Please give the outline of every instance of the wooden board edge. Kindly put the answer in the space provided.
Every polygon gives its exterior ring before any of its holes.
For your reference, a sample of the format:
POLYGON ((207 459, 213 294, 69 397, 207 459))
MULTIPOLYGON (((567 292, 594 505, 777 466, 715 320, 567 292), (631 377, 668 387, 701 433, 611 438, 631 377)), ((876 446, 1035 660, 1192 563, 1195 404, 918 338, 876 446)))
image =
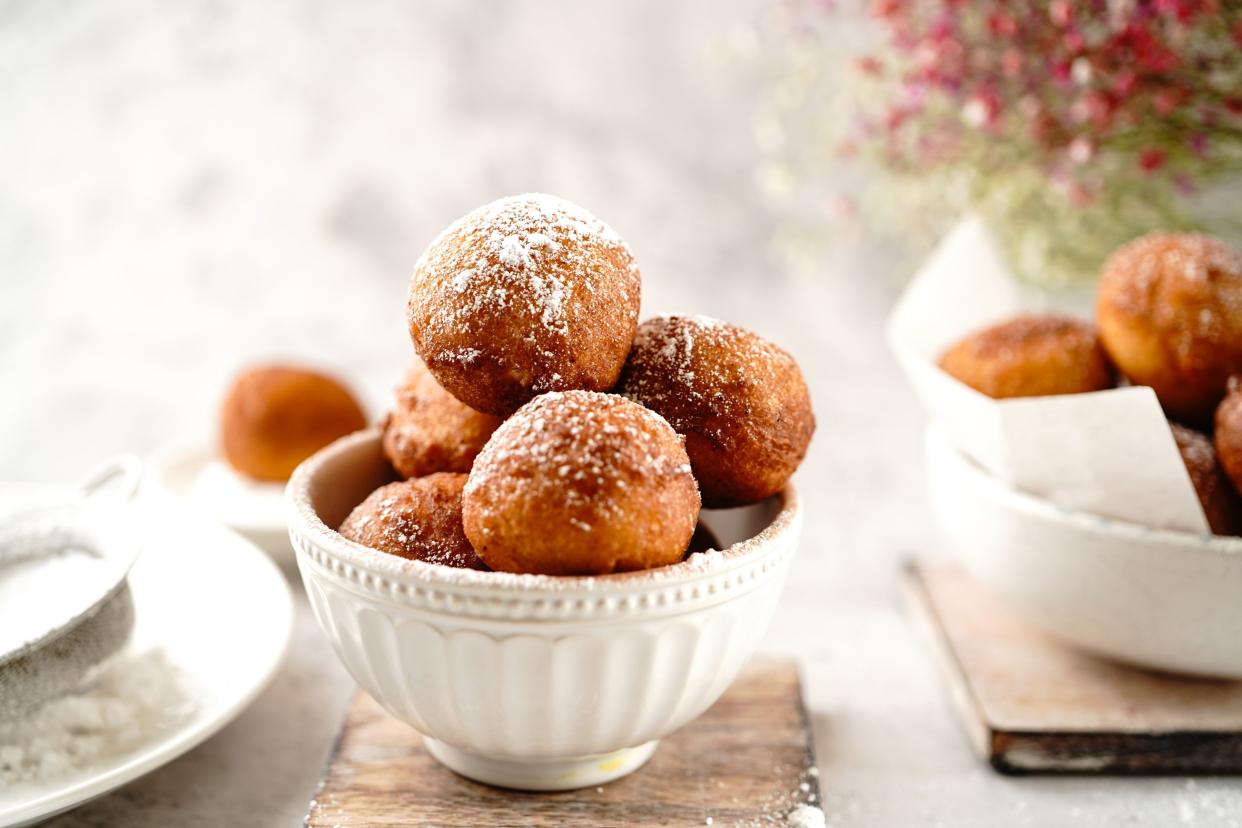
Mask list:
POLYGON ((1063 775, 1101 774, 1128 775, 1242 774, 1242 733, 1224 733, 1217 731, 1175 731, 1164 733, 1107 732, 1014 732, 995 733, 992 767, 1008 775, 1054 774, 1063 775))
POLYGON ((901 566, 902 591, 918 636, 931 648, 937 672, 947 681, 950 701, 955 715, 964 728, 971 748, 978 756, 995 767, 995 744, 997 735, 982 715, 980 705, 964 669, 946 632, 933 599, 924 582, 921 574, 923 567, 916 559, 906 559, 901 566))
POLYGON ((355 684, 354 690, 348 696, 339 720, 334 738, 321 764, 318 779, 309 798, 306 811, 301 824, 305 828, 311 825, 311 821, 319 805, 319 795, 329 780, 329 776, 342 751, 348 723, 359 694, 366 692, 360 687, 355 684))
POLYGON ((796 709, 804 737, 803 766, 805 782, 809 787, 807 792, 807 803, 822 808, 823 800, 820 782, 821 773, 819 769, 814 742, 814 725, 806 701, 803 670, 797 662, 791 659, 779 659, 788 661, 794 665, 796 689, 796 709))

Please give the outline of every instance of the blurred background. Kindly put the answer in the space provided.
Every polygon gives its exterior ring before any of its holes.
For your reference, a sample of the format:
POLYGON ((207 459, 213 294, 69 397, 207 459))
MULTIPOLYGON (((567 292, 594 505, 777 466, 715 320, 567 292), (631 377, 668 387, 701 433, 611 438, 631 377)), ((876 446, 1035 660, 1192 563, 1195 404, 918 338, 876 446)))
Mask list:
MULTIPOLYGON (((847 123, 837 92, 864 88, 849 65, 881 36, 861 8, 695 0, 372 2, 118 2, 0 2, 0 478, 67 482, 118 451, 147 455, 179 440, 212 440, 219 399, 239 366, 271 357, 310 362, 348 379, 378 419, 412 352, 404 321, 404 294, 415 257, 442 227, 472 208, 502 195, 544 190, 580 202, 627 238, 643 271, 643 314, 686 310, 720 317, 757 331, 793 352, 807 374, 820 427, 799 479, 810 508, 804 544, 766 647, 798 655, 805 673, 830 824, 1057 824, 1091 812, 1110 825, 1144 817, 1166 825, 1188 813, 1238 813, 1230 790, 1169 779, 1145 783, 1000 779, 975 760, 949 714, 942 689, 898 607, 899 561, 930 544, 920 464, 922 417, 883 345, 883 322, 929 230, 860 231, 856 214, 904 217, 900 195, 861 198, 866 178, 820 131, 847 123)), ((286 668, 255 706, 220 736, 152 776, 62 819, 62 824, 292 824, 302 815, 351 687, 303 606, 286 668)), ((961 205, 945 192, 941 221, 961 205)))

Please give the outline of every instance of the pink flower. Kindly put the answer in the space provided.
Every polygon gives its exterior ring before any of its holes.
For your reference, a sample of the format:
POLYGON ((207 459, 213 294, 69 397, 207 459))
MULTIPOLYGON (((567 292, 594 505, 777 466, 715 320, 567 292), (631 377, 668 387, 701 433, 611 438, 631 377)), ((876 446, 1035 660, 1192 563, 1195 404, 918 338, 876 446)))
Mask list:
POLYGON ((1058 26, 1065 27, 1069 25, 1072 19, 1073 13, 1072 3, 1068 0, 1053 0, 1049 7, 1049 15, 1052 21, 1058 26))
POLYGON ((1161 167, 1165 164, 1167 157, 1166 151, 1158 147, 1149 147, 1140 151, 1138 158, 1138 164, 1143 171, 1148 173, 1153 172, 1161 167))

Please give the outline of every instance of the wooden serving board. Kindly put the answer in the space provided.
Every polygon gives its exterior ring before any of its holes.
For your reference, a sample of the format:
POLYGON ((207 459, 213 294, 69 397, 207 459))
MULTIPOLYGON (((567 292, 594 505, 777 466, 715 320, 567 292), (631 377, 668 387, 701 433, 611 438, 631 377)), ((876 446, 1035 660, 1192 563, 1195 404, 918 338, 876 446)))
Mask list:
POLYGON ((914 564, 907 568, 908 593, 947 677, 953 701, 976 751, 994 767, 1004 773, 1242 773, 1242 683, 1182 678, 1116 664, 1075 650, 1025 623, 955 566, 914 564))
POLYGON ((309 807, 305 824, 317 828, 340 826, 591 826, 595 828, 632 828, 636 826, 783 826, 786 814, 802 803, 819 804, 820 794, 810 733, 797 672, 792 662, 767 660, 751 664, 712 709, 663 741, 648 764, 629 776, 603 786, 558 793, 524 793, 489 787, 455 775, 431 757, 417 731, 389 716, 362 690, 353 699, 319 787, 309 807))

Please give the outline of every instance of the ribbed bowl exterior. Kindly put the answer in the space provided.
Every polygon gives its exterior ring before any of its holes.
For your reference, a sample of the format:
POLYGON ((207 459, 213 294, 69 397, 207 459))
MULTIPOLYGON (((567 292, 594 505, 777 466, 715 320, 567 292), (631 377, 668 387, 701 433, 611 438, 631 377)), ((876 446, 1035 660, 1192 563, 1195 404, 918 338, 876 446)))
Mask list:
POLYGON ((777 604, 801 530, 801 510, 792 487, 782 495, 776 517, 760 535, 739 545, 744 551, 708 567, 678 566, 656 577, 558 578, 553 588, 510 589, 506 576, 463 583, 437 576, 429 566, 410 571, 370 566, 357 546, 322 528, 295 495, 289 529, 313 614, 351 675, 391 714, 437 740, 481 755, 508 758, 552 758, 604 754, 657 739, 695 718, 718 699, 756 649, 777 604))

